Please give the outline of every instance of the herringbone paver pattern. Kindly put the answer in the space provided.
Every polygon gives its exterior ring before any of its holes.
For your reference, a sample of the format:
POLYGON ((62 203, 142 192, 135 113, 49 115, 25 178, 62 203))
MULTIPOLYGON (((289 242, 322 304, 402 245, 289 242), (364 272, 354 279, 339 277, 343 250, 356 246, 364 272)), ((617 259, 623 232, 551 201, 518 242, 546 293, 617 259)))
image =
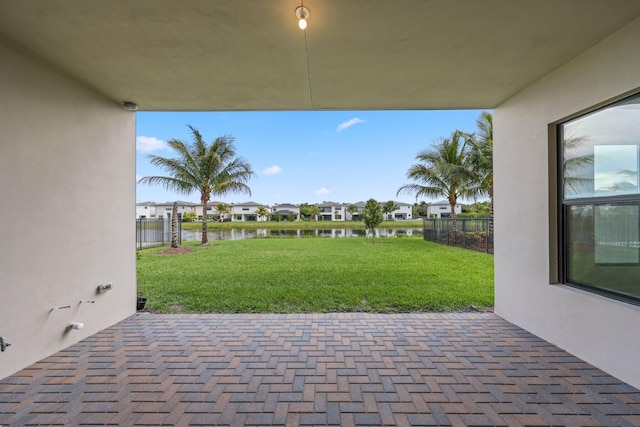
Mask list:
POLYGON ((550 344, 489 313, 459 314, 385 314, 342 314, 276 315, 136 315, 0 382, 0 425, 339 425, 344 426, 517 425, 609 426, 614 425, 640 425, 640 392, 550 344))

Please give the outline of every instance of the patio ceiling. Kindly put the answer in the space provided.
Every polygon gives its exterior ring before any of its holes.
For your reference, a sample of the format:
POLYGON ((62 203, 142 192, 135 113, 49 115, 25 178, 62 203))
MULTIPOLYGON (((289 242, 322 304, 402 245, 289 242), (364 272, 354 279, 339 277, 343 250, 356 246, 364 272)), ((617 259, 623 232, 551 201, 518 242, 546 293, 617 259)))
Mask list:
POLYGON ((136 102, 141 110, 267 110, 492 108, 558 67, 640 15, 640 3, 636 0, 442 0, 397 2, 381 0, 304 0, 311 13, 306 33, 298 29, 294 10, 301 1, 189 0, 0 0, 0 36, 117 102, 128 100, 136 102))

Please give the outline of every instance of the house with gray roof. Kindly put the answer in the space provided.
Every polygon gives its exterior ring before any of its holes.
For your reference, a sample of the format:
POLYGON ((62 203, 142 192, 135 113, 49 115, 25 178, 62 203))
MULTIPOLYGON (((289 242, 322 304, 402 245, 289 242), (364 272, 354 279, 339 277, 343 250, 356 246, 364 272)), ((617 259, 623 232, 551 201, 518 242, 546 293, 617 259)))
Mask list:
MULTIPOLYGON (((448 200, 441 200, 436 202, 429 204, 427 208, 427 217, 432 218, 447 218, 451 217, 451 208, 448 200)), ((454 211, 456 215, 461 213, 462 209, 461 204, 456 204, 454 211)))
POLYGON ((136 203, 136 219, 156 219, 156 204, 150 201, 144 202, 136 203))
POLYGON ((316 204, 320 210, 320 215, 322 220, 329 221, 345 221, 346 205, 344 204, 335 202, 327 201, 323 201, 322 203, 316 204))
POLYGON ((271 210, 272 214, 280 214, 283 220, 288 220, 290 215, 293 214, 295 217, 294 221, 300 220, 300 208, 298 205, 287 203, 280 204, 276 204, 272 206, 271 210))
POLYGON ((241 203, 233 204, 231 206, 231 221, 268 221, 269 219, 268 217, 260 216, 256 213, 260 207, 264 207, 270 211, 269 206, 251 201, 241 203))

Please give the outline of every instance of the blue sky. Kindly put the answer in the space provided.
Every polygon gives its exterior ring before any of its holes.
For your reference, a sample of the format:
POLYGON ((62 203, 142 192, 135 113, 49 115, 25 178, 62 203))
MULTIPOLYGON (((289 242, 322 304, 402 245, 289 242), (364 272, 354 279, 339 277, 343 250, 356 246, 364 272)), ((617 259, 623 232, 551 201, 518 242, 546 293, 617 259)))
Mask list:
MULTIPOLYGON (((249 200, 268 205, 279 203, 316 203, 324 201, 352 203, 373 198, 380 201, 394 200, 413 203, 417 200, 411 195, 395 196, 399 187, 409 182, 406 177, 407 169, 416 162, 415 157, 421 150, 427 149, 442 137, 448 137, 456 129, 473 133, 480 110, 452 110, 448 111, 363 111, 299 112, 137 112, 137 179, 144 176, 167 174, 149 164, 148 154, 174 158, 174 154, 166 145, 166 141, 175 138, 187 141, 192 140, 187 124, 196 127, 208 143, 221 135, 233 135, 238 156, 244 157, 251 164, 256 175, 249 183, 252 195, 211 196, 213 200, 234 203, 244 202, 249 200)), ((167 202, 178 200, 199 203, 199 194, 181 195, 166 191, 163 187, 137 184, 137 201, 167 202)))

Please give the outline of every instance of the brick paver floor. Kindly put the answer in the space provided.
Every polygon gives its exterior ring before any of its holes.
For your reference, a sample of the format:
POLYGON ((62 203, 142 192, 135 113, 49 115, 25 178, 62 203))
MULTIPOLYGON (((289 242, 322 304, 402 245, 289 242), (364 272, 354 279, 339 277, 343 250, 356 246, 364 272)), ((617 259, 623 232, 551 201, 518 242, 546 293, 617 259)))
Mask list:
POLYGON ((389 425, 408 426, 453 425, 546 425, 581 426, 640 425, 640 391, 490 313, 455 314, 405 314, 199 315, 154 315, 142 313, 132 317, 38 363, 0 381, 0 425, 320 425, 365 426, 389 425))

